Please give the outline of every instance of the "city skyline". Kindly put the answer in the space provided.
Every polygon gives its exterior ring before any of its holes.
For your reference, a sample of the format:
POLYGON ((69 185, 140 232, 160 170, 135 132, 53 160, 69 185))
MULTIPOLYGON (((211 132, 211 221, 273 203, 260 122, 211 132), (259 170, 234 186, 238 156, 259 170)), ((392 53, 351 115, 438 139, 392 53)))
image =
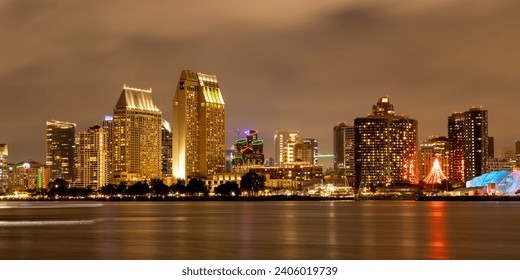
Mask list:
MULTIPOLYGON (((241 5, 233 1, 217 4, 209 2, 197 7, 197 18, 208 18, 187 25, 182 22, 195 14, 188 11, 196 4, 176 2, 163 5, 141 5, 131 2, 111 1, 101 8, 89 3, 48 3, 42 0, 30 4, 10 1, 2 3, 0 31, 10 43, 0 47, 5 61, 0 68, 1 114, 2 120, 0 142, 9 144, 9 162, 18 162, 30 159, 44 163, 45 151, 45 121, 53 119, 76 123, 78 132, 102 122, 103 116, 111 113, 122 84, 126 83, 141 88, 153 88, 157 104, 166 120, 172 119, 171 102, 181 69, 191 69, 216 75, 226 96, 226 148, 236 141, 235 129, 256 129, 267 139, 277 131, 299 131, 301 136, 318 138, 322 154, 332 153, 332 128, 340 122, 352 125, 355 118, 370 113, 367 109, 380 96, 389 95, 400 111, 419 121, 419 141, 431 135, 447 136, 447 116, 481 104, 489 113, 489 136, 495 137, 495 148, 513 146, 520 135, 509 127, 513 116, 507 105, 518 104, 518 82, 515 74, 520 64, 515 56, 517 41, 513 31, 520 26, 515 13, 520 4, 503 1, 469 3, 462 1, 413 3, 406 1, 375 1, 368 4, 361 1, 302 4, 290 1, 277 4, 277 11, 270 10, 269 3, 241 5), (174 20, 167 16, 171 10, 187 10, 174 20)), ((265 158, 274 157, 273 142, 265 141, 265 158)))

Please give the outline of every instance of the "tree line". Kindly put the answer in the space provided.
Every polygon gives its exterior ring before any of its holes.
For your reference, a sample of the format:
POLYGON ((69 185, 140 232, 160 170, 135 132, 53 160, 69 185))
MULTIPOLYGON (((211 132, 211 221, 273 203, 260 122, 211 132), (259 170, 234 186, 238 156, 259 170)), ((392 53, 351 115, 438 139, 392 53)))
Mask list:
MULTIPOLYGON (((205 181, 199 178, 192 178, 187 182, 183 180, 179 180, 170 186, 166 185, 163 180, 157 179, 153 179, 149 181, 140 181, 130 185, 125 182, 117 184, 109 184, 102 187, 97 190, 91 187, 82 188, 70 186, 66 180, 61 179, 57 179, 49 183, 48 188, 44 189, 28 190, 21 188, 14 187, 9 189, 6 194, 12 194, 23 191, 31 193, 34 195, 43 195, 51 197, 87 197, 95 194, 109 196, 150 196, 159 197, 180 195, 185 196, 208 196, 210 192, 210 187, 205 184, 205 181)), ((214 191, 216 195, 227 196, 256 195, 261 191, 265 190, 265 176, 253 172, 249 172, 241 177, 240 184, 233 182, 227 182, 216 187, 214 191)))

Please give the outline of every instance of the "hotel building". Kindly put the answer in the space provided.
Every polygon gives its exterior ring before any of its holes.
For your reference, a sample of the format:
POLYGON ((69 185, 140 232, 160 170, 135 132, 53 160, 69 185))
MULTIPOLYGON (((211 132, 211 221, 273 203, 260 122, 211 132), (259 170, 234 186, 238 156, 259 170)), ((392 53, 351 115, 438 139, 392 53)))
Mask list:
POLYGON ((355 175, 356 179, 355 184, 357 188, 381 185, 389 185, 398 181, 406 181, 412 183, 418 183, 418 124, 416 120, 403 116, 399 116, 395 115, 393 104, 389 102, 388 96, 379 99, 377 104, 373 106, 372 114, 365 117, 356 118, 354 123, 355 133, 355 175))
POLYGON ((118 183, 122 181, 137 181, 161 178, 161 133, 162 117, 161 112, 154 102, 151 89, 148 90, 128 87, 125 85, 114 110, 113 120, 112 167, 111 183, 118 183))
POLYGON ((224 173, 226 168, 225 121, 225 105, 216 76, 195 72, 188 70, 182 70, 172 103, 173 120, 172 125, 172 156, 174 177, 178 178, 207 177, 214 174, 224 173))

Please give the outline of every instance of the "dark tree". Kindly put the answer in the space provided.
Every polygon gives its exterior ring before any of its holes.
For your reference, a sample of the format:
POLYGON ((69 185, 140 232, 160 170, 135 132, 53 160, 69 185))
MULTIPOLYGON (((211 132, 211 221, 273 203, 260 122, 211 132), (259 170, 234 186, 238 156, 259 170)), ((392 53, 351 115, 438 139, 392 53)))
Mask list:
POLYGON ((171 191, 170 187, 165 184, 164 184, 163 180, 157 179, 152 179, 151 182, 152 193, 155 195, 168 195, 171 191))
POLYGON ((185 181, 181 179, 179 179, 175 184, 171 186, 171 189, 173 193, 177 193, 182 194, 186 193, 186 190, 185 181))
POLYGON ((241 179, 240 186, 241 190, 249 193, 249 195, 253 194, 257 194, 260 190, 261 191, 265 189, 265 176, 261 175, 258 174, 252 171, 250 171, 244 175, 241 179))
POLYGON ((202 193, 206 195, 208 194, 208 190, 206 186, 205 187, 205 183, 202 179, 198 178, 192 178, 188 183, 188 184, 186 187, 186 189, 187 193, 191 195, 198 194, 202 193))
POLYGON ((148 194, 150 192, 150 188, 148 184, 145 182, 138 182, 128 187, 125 193, 128 195, 138 195, 140 196, 148 194))
POLYGON ((227 182, 225 183, 220 185, 215 188, 215 193, 218 194, 225 196, 233 195, 240 195, 241 193, 239 186, 236 182, 227 182))

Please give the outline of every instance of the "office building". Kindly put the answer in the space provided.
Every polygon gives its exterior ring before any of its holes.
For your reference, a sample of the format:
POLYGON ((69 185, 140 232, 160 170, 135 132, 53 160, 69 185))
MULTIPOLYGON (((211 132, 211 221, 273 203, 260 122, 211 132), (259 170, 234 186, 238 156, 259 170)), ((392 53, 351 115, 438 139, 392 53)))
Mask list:
POLYGON ((9 168, 8 163, 8 144, 0 144, 0 193, 4 192, 7 189, 8 185, 8 172, 9 168))
POLYGON ((294 162, 294 146, 299 140, 299 136, 298 132, 276 132, 274 136, 274 141, 275 163, 276 166, 282 166, 286 163, 290 163, 294 162))
POLYGON ((161 136, 162 142, 162 158, 161 162, 162 170, 162 178, 169 178, 173 176, 172 161, 172 131, 171 124, 167 121, 163 119, 162 122, 162 132, 161 136))
POLYGON ((75 130, 76 124, 74 123, 59 121, 56 120, 46 121, 46 164, 50 169, 50 180, 54 180, 60 178, 70 182, 74 179, 75 151, 75 130))
POLYGON ((354 175, 355 162, 354 143, 354 126, 348 125, 344 123, 339 123, 333 130, 333 142, 334 164, 334 171, 339 174, 345 175, 345 173, 347 177, 353 177, 354 175))
POLYGON ((465 151, 464 128, 464 113, 457 112, 448 117, 448 149, 449 165, 448 172, 446 172, 446 175, 452 184, 458 185, 462 185, 463 182, 465 182, 465 151))
POLYGON ((114 118, 113 115, 105 115, 103 119, 102 126, 104 137, 103 135, 104 142, 103 144, 106 152, 105 175, 106 176, 105 181, 109 183, 112 176, 113 164, 112 165, 113 155, 113 122, 114 118))
POLYGON ((114 109, 113 119, 112 160, 112 168, 111 183, 118 183, 124 181, 140 181, 161 178, 161 136, 162 116, 161 112, 154 102, 151 89, 147 90, 143 89, 128 87, 125 85, 114 109))
POLYGON ((27 160, 16 164, 10 164, 9 167, 9 176, 8 174, 9 187, 12 187, 24 190, 46 189, 48 185, 49 181, 50 172, 49 168, 37 162, 31 160, 27 160))
POLYGON ((362 117, 356 118, 354 122, 355 134, 355 184, 356 188, 363 187, 390 185, 397 182, 401 182, 418 183, 418 124, 416 120, 403 116, 395 115, 393 104, 389 102, 389 97, 386 96, 379 99, 377 103, 372 108, 372 113, 366 117, 362 117))
POLYGON ((195 72, 188 70, 182 70, 173 100, 172 145, 173 171, 176 178, 206 177, 211 175, 225 172, 226 164, 225 125, 225 105, 216 76, 195 72))
POLYGON ((487 172, 487 166, 489 157, 488 152, 488 111, 481 108, 474 107, 464 113, 464 128, 465 172, 465 181, 468 181, 487 172))
POLYGON ((317 165, 317 140, 315 139, 309 138, 305 138, 295 144, 293 148, 294 150, 294 162, 302 162, 314 165, 317 165))
POLYGON ((95 125, 82 132, 78 132, 76 143, 76 168, 74 186, 77 187, 88 188, 86 187, 98 188, 108 184, 108 178, 106 175, 107 151, 105 145, 107 141, 105 140, 106 134, 101 126, 95 125))
POLYGON ((235 147, 234 156, 232 162, 234 172, 248 172, 249 167, 256 166, 261 166, 264 164, 264 160, 263 147, 264 141, 258 139, 258 130, 248 130, 245 132, 246 138, 240 139, 237 140, 234 146, 235 147))

